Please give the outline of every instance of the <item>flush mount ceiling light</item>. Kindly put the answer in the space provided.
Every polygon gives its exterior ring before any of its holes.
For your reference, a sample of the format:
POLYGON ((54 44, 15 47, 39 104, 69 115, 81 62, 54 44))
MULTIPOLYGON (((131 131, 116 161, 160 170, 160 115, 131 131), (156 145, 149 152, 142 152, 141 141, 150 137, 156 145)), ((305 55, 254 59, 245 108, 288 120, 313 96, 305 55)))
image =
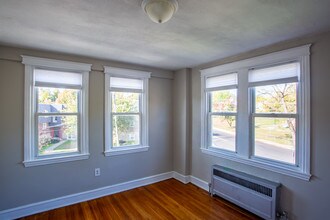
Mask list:
POLYGON ((178 4, 177 0, 143 0, 142 5, 142 7, 145 12, 149 17, 150 19, 156 23, 164 23, 171 19, 171 18, 178 8, 178 4))

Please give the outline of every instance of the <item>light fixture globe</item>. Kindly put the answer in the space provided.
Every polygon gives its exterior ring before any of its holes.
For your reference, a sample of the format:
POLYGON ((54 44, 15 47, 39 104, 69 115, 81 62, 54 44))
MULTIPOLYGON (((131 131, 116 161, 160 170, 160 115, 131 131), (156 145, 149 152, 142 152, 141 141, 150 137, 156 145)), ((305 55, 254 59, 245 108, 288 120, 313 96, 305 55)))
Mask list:
POLYGON ((142 7, 145 12, 149 17, 150 19, 156 23, 164 23, 171 19, 171 18, 178 8, 178 4, 177 0, 143 0, 142 5, 142 7))

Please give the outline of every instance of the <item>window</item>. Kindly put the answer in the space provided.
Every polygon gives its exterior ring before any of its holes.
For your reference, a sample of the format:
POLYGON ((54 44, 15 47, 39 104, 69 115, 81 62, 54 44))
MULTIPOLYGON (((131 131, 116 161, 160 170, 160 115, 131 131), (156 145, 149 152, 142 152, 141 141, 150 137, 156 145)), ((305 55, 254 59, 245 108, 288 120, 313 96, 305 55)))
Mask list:
POLYGON ((88 150, 88 132, 87 121, 88 111, 88 78, 91 65, 87 64, 62 61, 39 58, 26 56, 22 56, 25 67, 25 121, 24 160, 23 162, 25 166, 33 166, 83 159, 87 159, 89 155, 88 150))
POLYGON ((297 128, 296 124, 297 120, 297 92, 299 68, 299 62, 294 62, 292 63, 279 65, 271 67, 263 68, 249 71, 249 84, 252 92, 251 99, 252 107, 251 114, 251 118, 253 142, 254 156, 290 164, 296 165, 296 140, 297 128))
POLYGON ((288 175, 302 179, 309 180, 310 176, 310 133, 309 66, 309 45, 308 45, 250 59, 201 70, 202 106, 202 152, 208 154, 288 175))
POLYGON ((109 67, 105 67, 105 138, 105 155, 108 156, 145 151, 148 150, 148 80, 151 73, 140 71, 109 67))
POLYGON ((236 151, 236 143, 235 139, 236 135, 236 127, 237 105, 237 73, 233 73, 212 77, 206 78, 206 89, 209 103, 207 103, 208 109, 208 138, 210 147, 225 150, 232 151, 236 151))

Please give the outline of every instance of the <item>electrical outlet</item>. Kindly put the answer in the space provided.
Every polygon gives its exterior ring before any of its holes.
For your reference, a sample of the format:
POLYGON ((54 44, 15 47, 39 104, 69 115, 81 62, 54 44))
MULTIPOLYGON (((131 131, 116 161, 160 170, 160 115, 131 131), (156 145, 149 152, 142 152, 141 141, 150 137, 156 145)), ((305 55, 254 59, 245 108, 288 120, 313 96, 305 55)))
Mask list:
POLYGON ((101 174, 100 168, 95 168, 95 176, 100 176, 101 174))

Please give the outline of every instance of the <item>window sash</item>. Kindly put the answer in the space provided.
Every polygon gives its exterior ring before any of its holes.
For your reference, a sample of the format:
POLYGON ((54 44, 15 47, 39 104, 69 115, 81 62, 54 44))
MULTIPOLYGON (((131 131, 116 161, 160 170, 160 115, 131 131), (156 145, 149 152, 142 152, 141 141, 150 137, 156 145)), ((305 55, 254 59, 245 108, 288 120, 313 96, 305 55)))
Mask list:
MULTIPOLYGON (((35 157, 36 159, 40 159, 51 158, 55 156, 65 156, 76 155, 77 153, 81 153, 81 140, 80 136, 81 126, 79 114, 71 114, 69 115, 77 116, 77 150, 72 152, 65 152, 59 153, 61 152, 48 154, 43 155, 39 154, 39 148, 38 150, 39 141, 38 124, 38 120, 40 116, 45 116, 41 114, 42 115, 37 115, 35 118, 35 142, 34 147, 35 157)), ((63 115, 59 115, 55 114, 57 115, 49 115, 52 116, 61 116, 63 115)), ((47 116, 49 116, 48 114, 47 116)))
POLYGON ((217 91, 221 91, 233 89, 238 89, 237 85, 233 85, 229 86, 216 87, 209 89, 205 89, 205 91, 207 98, 207 136, 206 134, 207 140, 207 148, 211 148, 222 151, 226 151, 231 152, 231 153, 236 152, 237 148, 237 121, 237 105, 236 107, 236 111, 230 112, 213 112, 212 109, 212 97, 211 92, 217 91), (235 150, 233 151, 228 150, 213 146, 212 135, 213 134, 212 130, 212 116, 234 116, 235 118, 235 150))
POLYGON ((237 113, 208 113, 207 126, 207 148, 212 148, 217 150, 231 152, 231 153, 235 153, 237 150, 237 113), (235 147, 234 151, 229 150, 213 146, 212 136, 213 136, 212 120, 212 116, 230 116, 235 117, 235 147))
MULTIPOLYGON (((55 114, 62 114, 69 113, 67 114, 73 113, 73 114, 81 112, 82 106, 81 108, 82 101, 82 97, 81 92, 82 94, 82 89, 74 88, 70 88, 66 86, 67 87, 56 87, 52 86, 48 88, 61 89, 73 89, 78 90, 77 93, 77 112, 59 112, 55 114)), ((39 112, 39 104, 44 104, 38 102, 39 98, 39 96, 38 87, 34 87, 35 105, 36 103, 35 112, 35 113, 40 114, 48 114, 50 113, 45 113, 39 112)), ((45 86, 40 86, 43 87, 45 86)))
POLYGON ((138 115, 142 116, 142 113, 140 112, 133 112, 121 113, 111 112, 111 115, 116 115, 123 116, 128 115, 126 116, 133 115, 138 115))
POLYGON ((36 159, 44 158, 48 158, 56 156, 60 156, 71 155, 76 154, 81 152, 81 119, 80 115, 81 115, 79 112, 77 113, 35 113, 34 122, 35 126, 34 127, 35 139, 34 137, 35 142, 34 145, 35 151, 34 149, 36 159), (39 117, 44 117, 47 116, 77 116, 77 151, 71 152, 65 153, 67 152, 61 153, 54 153, 47 155, 41 155, 40 156, 38 147, 39 143, 38 123, 39 117))
MULTIPOLYGON (((81 94, 82 90, 81 86, 76 87, 74 86, 66 85, 62 84, 57 87, 53 87, 58 84, 52 84, 49 87, 56 89, 60 88, 69 89, 74 89, 78 90, 77 101, 77 112, 59 112, 47 113, 39 112, 39 101, 38 103, 39 97, 38 86, 35 86, 34 89, 35 104, 36 104, 34 115, 34 135, 35 133, 34 142, 34 155, 36 159, 46 158, 50 158, 56 156, 65 156, 74 155, 82 152, 81 145, 81 110, 82 98, 81 94), (77 116, 77 151, 72 152, 54 153, 47 155, 41 155, 40 156, 38 147, 39 143, 38 122, 39 117, 43 117, 41 116, 77 116)), ((44 82, 43 84, 42 82, 40 87, 46 87, 48 86, 44 86, 44 82)))
POLYGON ((267 115, 261 114, 251 114, 250 127, 251 125, 251 141, 250 139, 251 145, 251 151, 252 149, 251 156, 252 158, 256 158, 265 162, 269 161, 270 162, 276 164, 284 165, 290 167, 298 167, 300 163, 298 155, 300 150, 298 140, 299 142, 298 136, 299 132, 298 115, 296 114, 274 114, 266 116, 267 115), (262 157, 255 155, 255 149, 256 147, 255 142, 256 138, 255 133, 255 119, 258 118, 291 118, 296 120, 295 143, 294 150, 295 148, 295 162, 294 164, 269 158, 262 157))
POLYGON ((300 105, 299 106, 300 100, 300 84, 299 82, 287 81, 289 82, 284 82, 261 85, 259 86, 267 86, 279 84, 292 83, 297 83, 296 88, 296 113, 283 113, 279 112, 273 113, 257 113, 256 110, 256 93, 255 88, 258 86, 254 86, 249 88, 248 87, 250 96, 249 100, 251 108, 251 114, 258 115, 259 115, 262 117, 267 117, 267 115, 274 115, 274 117, 281 117, 276 115, 284 115, 282 116, 288 115, 292 115, 292 117, 296 117, 293 115, 298 115, 299 109, 298 109, 300 105))
POLYGON ((290 113, 251 113, 252 117, 258 117, 279 118, 293 118, 297 119, 298 118, 298 114, 290 113))
POLYGON ((138 111, 136 112, 121 112, 124 114, 130 113, 134 114, 138 113, 142 113, 142 99, 143 93, 139 92, 135 92, 127 91, 128 90, 124 91, 116 91, 110 90, 108 94, 109 94, 110 102, 110 112, 113 113, 117 114, 120 112, 116 112, 118 113, 112 111, 112 100, 113 102, 112 97, 112 92, 118 92, 133 93, 139 93, 139 98, 138 111))
POLYGON ((143 141, 142 139, 143 135, 142 132, 143 127, 142 122, 142 105, 143 99, 142 101, 143 92, 139 90, 132 89, 128 89, 124 88, 125 89, 117 88, 110 88, 110 86, 108 92, 109 96, 109 100, 110 118, 111 124, 110 129, 111 143, 110 141, 111 148, 110 146, 111 149, 126 148, 130 148, 143 145, 143 141), (129 116, 130 115, 138 115, 139 117, 139 144, 135 145, 115 146, 113 146, 113 124, 112 126, 114 116, 125 116, 125 115, 129 116), (139 93, 139 105, 138 112, 113 112, 112 109, 112 92, 116 92, 135 93, 139 93))
POLYGON ((207 112, 218 113, 222 113, 226 114, 237 113, 238 108, 237 97, 238 99, 237 94, 237 92, 236 95, 236 111, 229 112, 217 111, 212 111, 212 96, 211 92, 222 91, 227 90, 236 89, 236 92, 238 91, 237 88, 237 86, 233 87, 221 87, 219 90, 219 88, 215 90, 209 91, 205 91, 207 96, 207 112))
MULTIPOLYGON (((298 116, 298 106, 299 96, 298 83, 297 85, 296 96, 296 100, 297 112, 295 113, 256 113, 255 111, 256 101, 256 97, 255 86, 249 88, 250 92, 250 96, 249 102, 251 103, 250 124, 250 131, 251 141, 250 139, 251 147, 251 155, 249 155, 253 158, 256 158, 266 162, 268 161, 272 163, 285 165, 290 167, 298 167, 299 165, 299 153, 298 155, 299 148, 298 137, 299 133, 298 116), (255 155, 255 146, 256 148, 255 141, 255 118, 293 118, 296 120, 295 143, 295 164, 285 163, 287 162, 281 161, 280 161, 269 158, 260 157, 255 155)), ((276 80, 272 81, 274 83, 269 84, 271 81, 262 82, 258 86, 282 84, 285 83, 292 83, 297 82, 299 81, 292 81, 290 77, 289 79, 284 79, 276 80)))

